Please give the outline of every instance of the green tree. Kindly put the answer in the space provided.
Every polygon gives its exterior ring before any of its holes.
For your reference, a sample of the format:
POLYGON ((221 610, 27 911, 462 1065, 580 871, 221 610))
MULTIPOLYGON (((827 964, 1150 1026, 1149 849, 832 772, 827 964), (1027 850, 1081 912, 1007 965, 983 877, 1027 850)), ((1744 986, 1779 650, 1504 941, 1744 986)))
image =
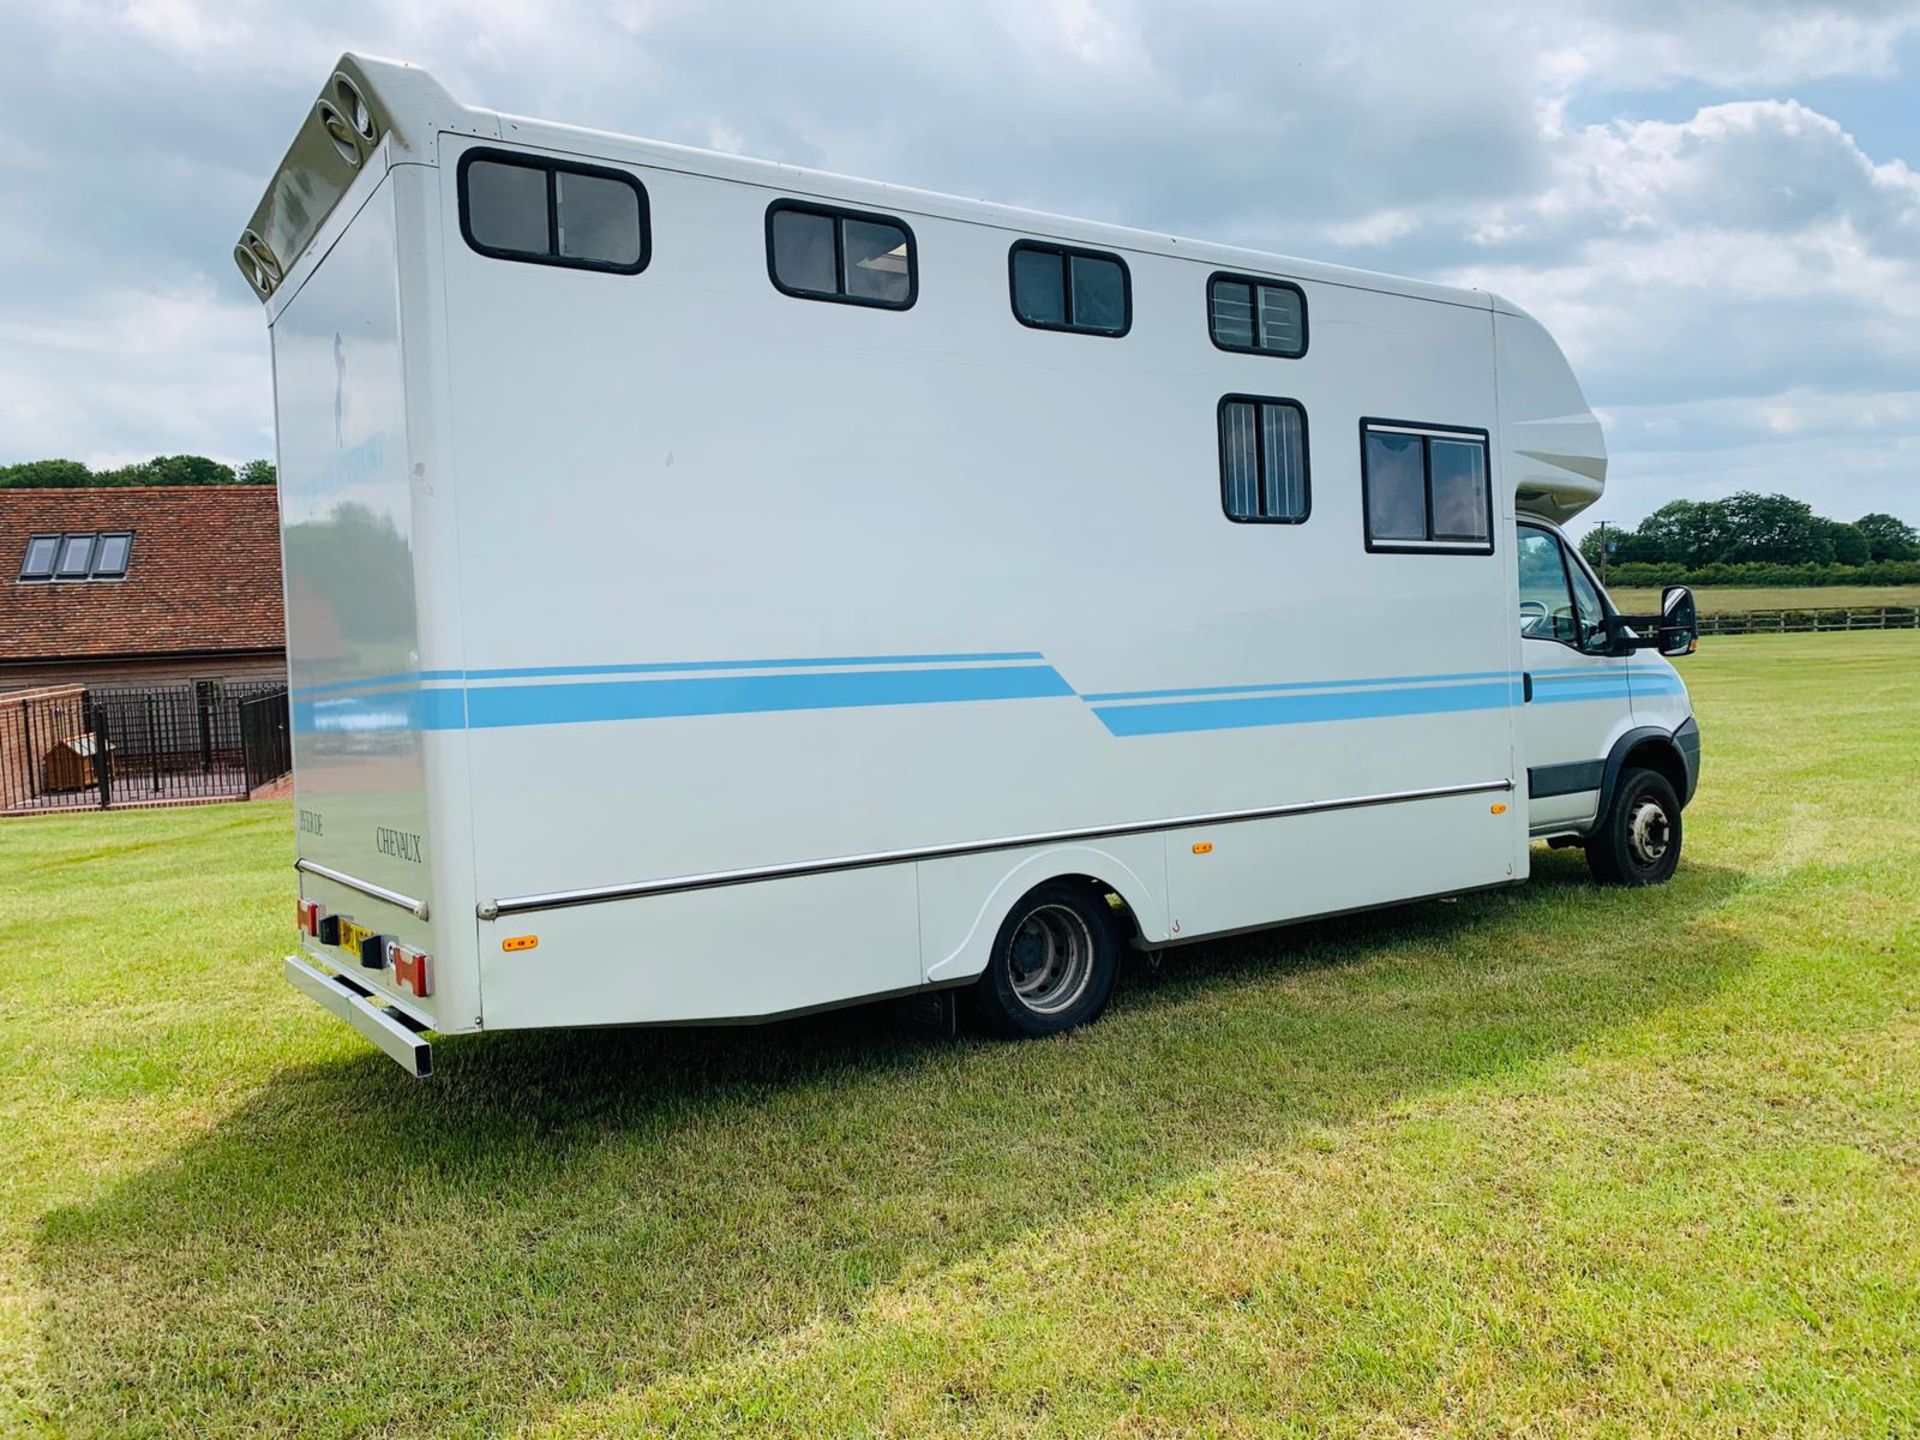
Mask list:
POLYGON ((229 485, 237 483, 234 470, 218 461, 195 455, 162 456, 110 471, 98 472, 96 483, 109 486, 152 485, 229 485))
POLYGON ((237 470, 238 483, 245 485, 260 485, 271 486, 275 484, 277 479, 276 467, 273 462, 263 459, 256 459, 244 463, 237 470))
POLYGON ((1716 560, 1729 541, 1730 522, 1725 502, 1675 500, 1650 514, 1622 545, 1613 558, 1621 562, 1664 563, 1679 566, 1695 566, 1716 560))
POLYGON ((1817 516, 1814 522, 1816 547, 1827 553, 1813 557, 1822 563, 1832 563, 1849 566, 1866 565, 1871 558, 1871 547, 1867 536, 1854 524, 1836 521, 1817 516))
POLYGON ((1870 561, 1904 561, 1920 559, 1920 536, 1915 529, 1889 514, 1874 512, 1861 517, 1853 526, 1866 538, 1870 561))
POLYGON ((0 467, 0 488, 78 488, 95 484, 93 473, 81 462, 62 459, 47 459, 0 467))
POLYGON ((1756 492, 1738 492, 1722 503, 1727 523, 1726 545, 1719 553, 1705 558, 1726 563, 1770 562, 1787 564, 1818 563, 1830 557, 1822 554, 1824 538, 1810 505, 1783 494, 1762 495, 1756 492))

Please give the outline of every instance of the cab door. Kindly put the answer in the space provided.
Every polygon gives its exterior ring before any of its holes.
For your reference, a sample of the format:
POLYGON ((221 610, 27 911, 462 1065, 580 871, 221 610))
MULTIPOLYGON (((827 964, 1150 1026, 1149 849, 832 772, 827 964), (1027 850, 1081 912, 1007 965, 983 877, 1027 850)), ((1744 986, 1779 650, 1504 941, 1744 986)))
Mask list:
POLYGON ((1607 753, 1630 716, 1627 660, 1605 654, 1604 601, 1558 532, 1542 524, 1521 521, 1517 528, 1524 715, 1530 832, 1542 834, 1583 828, 1595 818, 1607 753))

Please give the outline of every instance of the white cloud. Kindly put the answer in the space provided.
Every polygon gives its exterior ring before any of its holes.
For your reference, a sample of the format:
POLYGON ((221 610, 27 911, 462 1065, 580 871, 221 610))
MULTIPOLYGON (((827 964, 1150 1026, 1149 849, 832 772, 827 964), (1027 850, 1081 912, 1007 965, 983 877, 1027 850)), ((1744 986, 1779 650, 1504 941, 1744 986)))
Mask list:
MULTIPOLYGON (((1824 449, 1832 464, 1802 463, 1801 494, 1889 483, 1868 451, 1808 416, 1829 398, 1901 395, 1920 371, 1915 174, 1894 157, 1868 157, 1833 118, 1774 96, 1804 80, 1892 74, 1920 28, 1920 4, 1887 0, 1805 4, 1802 0, 1568 0, 1521 9, 1487 0, 1437 7, 1409 0, 1359 11, 1331 0, 966 0, 890 9, 852 0, 793 6, 687 0, 420 0, 402 9, 359 0, 124 0, 117 4, 1 0, 0 179, 11 197, 0 221, 0 458, 194 448, 230 457, 261 453, 271 434, 262 323, 227 251, 336 53, 348 46, 421 61, 459 96, 490 106, 1224 240, 1491 285, 1536 310, 1566 342, 1596 403, 1615 416, 1620 503, 1647 482, 1705 484, 1708 470, 1664 461, 1657 428, 1697 434, 1700 404, 1736 396, 1789 427, 1765 440, 1824 449), (1675 120, 1569 125, 1579 100, 1679 86, 1730 86, 1743 98, 1675 120)), ((1757 474, 1766 441, 1727 435, 1757 474)), ((1920 432, 1909 418, 1874 455, 1920 432)))
POLYGON ((257 304, 214 297, 206 285, 187 291, 160 293, 116 283, 64 308, 58 316, 7 317, 0 324, 0 432, 19 458, 63 457, 104 465, 161 453, 202 453, 231 462, 272 455, 271 394, 264 329, 257 304))
POLYGON ((1538 314, 1566 347, 1590 393, 1608 404, 1613 460, 1606 511, 1620 519, 1669 499, 1675 485, 1715 494, 1763 479, 1847 515, 1868 508, 1857 497, 1871 489, 1885 508, 1920 517, 1920 476, 1911 454, 1920 419, 1908 387, 1920 370, 1920 178, 1901 160, 1874 162, 1836 122, 1793 102, 1762 101, 1706 106, 1685 122, 1620 122, 1552 136, 1553 178, 1538 192, 1496 208, 1468 235, 1483 257, 1458 266, 1451 278, 1506 293, 1538 314))

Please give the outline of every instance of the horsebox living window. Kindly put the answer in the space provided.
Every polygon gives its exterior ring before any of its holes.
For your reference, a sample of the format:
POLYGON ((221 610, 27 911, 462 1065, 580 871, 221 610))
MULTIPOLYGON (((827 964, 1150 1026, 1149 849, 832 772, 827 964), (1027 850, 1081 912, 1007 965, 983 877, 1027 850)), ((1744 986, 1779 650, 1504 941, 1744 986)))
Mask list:
POLYGON ((1372 552, 1492 554, 1492 509, 1487 431, 1475 429, 1363 419, 1361 427, 1366 549, 1372 552))
POLYGON ((615 169, 569 163, 523 153, 482 149, 468 151, 460 160, 458 185, 462 233, 471 249, 493 258, 624 274, 639 273, 650 259, 649 211, 645 188, 631 174, 615 169))
POLYGON ((1130 275, 1120 256, 1024 240, 1016 242, 1009 251, 1009 285, 1014 316, 1028 327, 1116 337, 1124 336, 1131 326, 1130 275))
POLYGON ((1307 346, 1307 319, 1304 292, 1292 283, 1218 272, 1208 281, 1208 306, 1210 330, 1214 345, 1224 350, 1292 358, 1304 356, 1307 346))
POLYGON ((1237 522, 1294 524, 1306 521, 1310 508, 1306 415, 1296 401, 1273 397, 1230 395, 1221 400, 1218 411, 1222 504, 1228 518, 1237 522))
POLYGON ((894 217, 778 199, 769 206, 766 223, 769 277, 780 292, 801 298, 903 310, 913 305, 918 291, 914 238, 905 223, 894 217))

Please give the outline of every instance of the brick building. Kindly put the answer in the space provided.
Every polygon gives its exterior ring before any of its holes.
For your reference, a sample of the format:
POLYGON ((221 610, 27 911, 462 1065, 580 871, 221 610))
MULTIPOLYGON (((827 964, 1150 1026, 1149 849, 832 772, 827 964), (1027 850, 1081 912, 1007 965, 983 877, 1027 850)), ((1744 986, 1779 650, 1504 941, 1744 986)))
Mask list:
POLYGON ((53 685, 285 679, 286 668, 277 495, 270 486, 193 486, 0 490, 0 692, 53 685))

